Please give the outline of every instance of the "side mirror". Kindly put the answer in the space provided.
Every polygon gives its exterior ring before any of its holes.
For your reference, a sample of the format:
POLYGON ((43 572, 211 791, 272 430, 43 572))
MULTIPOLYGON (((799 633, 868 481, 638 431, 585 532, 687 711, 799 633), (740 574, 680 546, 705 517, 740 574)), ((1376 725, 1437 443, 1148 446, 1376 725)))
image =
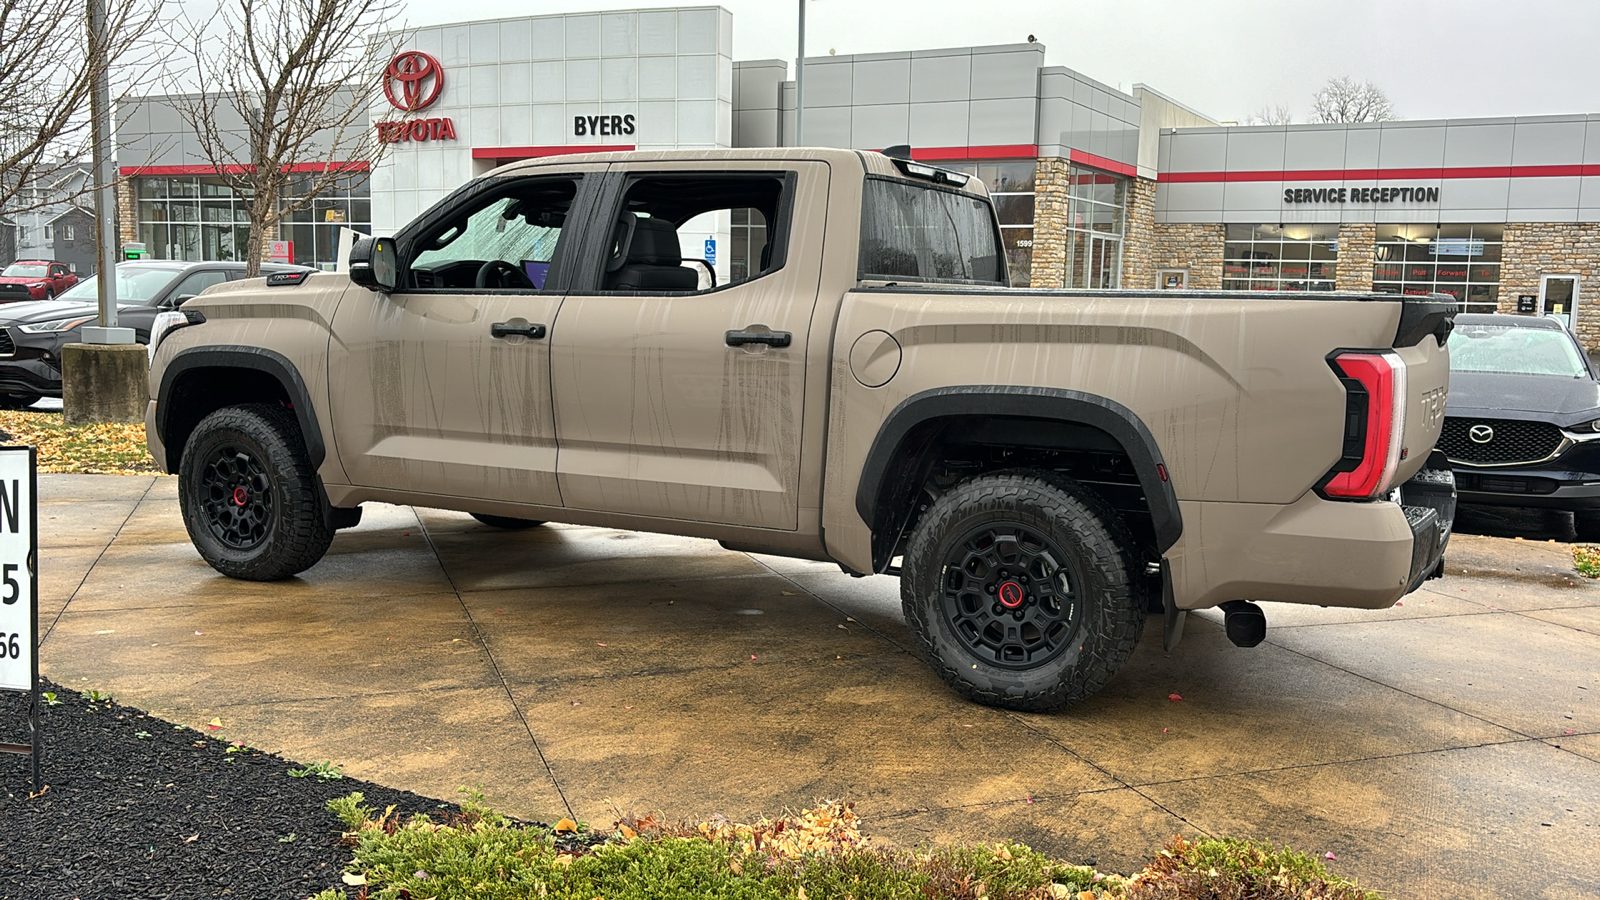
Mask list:
POLYGON ((171 304, 173 308, 180 307, 188 301, 198 295, 190 294, 183 294, 185 295, 180 295, 173 300, 171 304))
POLYGON ((362 237, 353 244, 350 253, 348 274, 351 282, 373 291, 392 292, 397 285, 397 258, 393 238, 362 237))

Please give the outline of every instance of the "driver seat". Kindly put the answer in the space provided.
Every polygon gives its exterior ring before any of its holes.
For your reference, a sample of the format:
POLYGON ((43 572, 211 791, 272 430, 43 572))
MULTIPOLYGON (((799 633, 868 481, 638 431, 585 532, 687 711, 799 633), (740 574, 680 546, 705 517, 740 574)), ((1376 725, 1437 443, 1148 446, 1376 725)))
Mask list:
POLYGON ((676 227, 666 220, 641 217, 629 212, 618 223, 614 257, 608 261, 604 290, 625 291, 696 291, 700 277, 696 271, 682 266, 681 251, 676 227))

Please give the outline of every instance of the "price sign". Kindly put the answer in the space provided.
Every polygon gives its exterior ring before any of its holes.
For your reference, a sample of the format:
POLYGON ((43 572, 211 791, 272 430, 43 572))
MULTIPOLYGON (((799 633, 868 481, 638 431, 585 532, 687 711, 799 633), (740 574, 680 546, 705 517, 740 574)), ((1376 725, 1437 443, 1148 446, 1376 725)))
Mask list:
POLYGON ((36 457, 34 447, 0 446, 0 689, 31 692, 29 715, 30 743, 0 742, 0 752, 31 755, 34 793, 42 791, 37 652, 38 639, 36 457))
POLYGON ((35 639, 37 604, 35 573, 36 536, 34 482, 34 452, 32 447, 0 447, 0 689, 32 691, 35 685, 35 639))

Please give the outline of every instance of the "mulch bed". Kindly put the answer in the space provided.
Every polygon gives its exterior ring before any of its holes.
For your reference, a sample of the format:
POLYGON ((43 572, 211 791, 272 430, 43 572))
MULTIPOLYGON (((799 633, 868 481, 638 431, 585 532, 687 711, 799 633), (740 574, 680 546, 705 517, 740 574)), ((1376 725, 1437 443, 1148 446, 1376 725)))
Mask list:
MULTIPOLYGON (((304 898, 329 887, 338 887, 351 853, 337 842, 343 824, 323 807, 327 800, 360 790, 377 810, 393 805, 403 814, 456 809, 451 804, 349 778, 289 777, 296 763, 251 749, 228 753, 229 743, 113 702, 89 703, 75 692, 46 682, 40 690, 56 692, 62 705, 42 707, 45 793, 32 798, 31 762, 28 756, 0 754, 0 896, 10 900, 88 898, 304 898)), ((0 691, 0 742, 27 742, 27 694, 0 691)))

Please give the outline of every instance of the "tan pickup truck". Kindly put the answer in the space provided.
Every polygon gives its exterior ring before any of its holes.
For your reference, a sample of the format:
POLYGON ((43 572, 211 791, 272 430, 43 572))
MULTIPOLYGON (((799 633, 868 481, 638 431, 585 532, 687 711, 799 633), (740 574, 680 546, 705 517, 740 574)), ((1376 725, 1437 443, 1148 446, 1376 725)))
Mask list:
POLYGON ((1445 298, 1368 294, 1268 294, 1010 289, 997 219, 982 183, 905 158, 840 149, 616 152, 510 164, 463 186, 393 236, 359 241, 346 274, 291 273, 213 287, 155 326, 148 433, 154 459, 179 476, 182 513, 196 547, 216 570, 239 579, 278 580, 313 566, 369 499, 467 511, 492 527, 523 528, 554 521, 716 538, 729 548, 837 562, 847 572, 900 574, 906 619, 928 660, 954 689, 981 702, 1034 711, 1064 706, 1099 690, 1133 652, 1149 610, 1164 610, 1168 645, 1177 640, 1186 610, 1221 606, 1236 644, 1258 644, 1266 627, 1257 600, 1382 609, 1439 571, 1456 500, 1447 466, 1427 464, 1446 409, 1447 338, 1456 307, 1445 298), (683 258, 710 223, 732 238, 722 281, 706 260, 683 258))

